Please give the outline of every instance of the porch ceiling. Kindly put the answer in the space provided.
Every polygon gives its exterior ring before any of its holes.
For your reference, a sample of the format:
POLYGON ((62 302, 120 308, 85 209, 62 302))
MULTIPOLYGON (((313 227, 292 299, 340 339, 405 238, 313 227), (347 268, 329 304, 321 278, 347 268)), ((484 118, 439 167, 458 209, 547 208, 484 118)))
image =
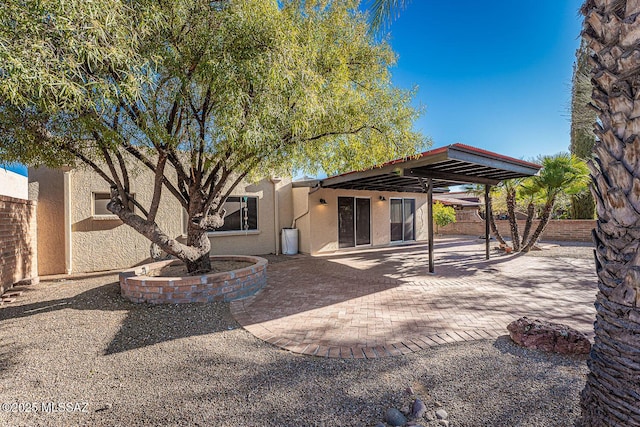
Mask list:
POLYGON ((468 183, 495 185, 504 180, 535 175, 542 166, 461 144, 454 144, 422 153, 413 158, 395 160, 371 169, 346 173, 320 180, 320 186, 324 188, 423 193, 428 191, 426 182, 429 177, 433 180, 433 189, 442 191, 448 187, 468 183))

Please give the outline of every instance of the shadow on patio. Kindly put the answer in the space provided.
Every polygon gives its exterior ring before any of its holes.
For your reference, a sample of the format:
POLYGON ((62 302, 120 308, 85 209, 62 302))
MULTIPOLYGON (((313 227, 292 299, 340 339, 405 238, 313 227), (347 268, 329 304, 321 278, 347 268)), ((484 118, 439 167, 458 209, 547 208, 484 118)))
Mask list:
POLYGON ((536 317, 568 324, 588 334, 592 328, 596 283, 592 260, 528 257, 524 255, 498 255, 487 261, 484 257, 484 242, 476 239, 448 239, 442 244, 436 244, 436 275, 427 274, 426 245, 418 245, 350 252, 299 259, 269 267, 269 285, 256 297, 232 303, 232 311, 238 322, 259 338, 295 352, 343 357, 377 357, 409 352, 442 343, 496 337, 506 333, 506 324, 522 316, 536 317))

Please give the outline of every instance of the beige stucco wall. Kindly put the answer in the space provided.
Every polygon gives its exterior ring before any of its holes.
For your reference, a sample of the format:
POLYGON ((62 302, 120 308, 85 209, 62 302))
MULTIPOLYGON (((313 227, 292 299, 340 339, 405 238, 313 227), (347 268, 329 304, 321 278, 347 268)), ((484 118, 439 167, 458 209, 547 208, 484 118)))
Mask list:
POLYGON ((314 254, 338 250, 338 217, 337 208, 338 197, 354 197, 369 198, 371 202, 371 246, 381 246, 390 244, 390 198, 410 198, 415 199, 416 216, 416 241, 426 241, 428 237, 428 221, 427 198, 425 194, 413 193, 399 193, 391 192, 321 189, 305 196, 304 192, 295 193, 297 204, 301 204, 304 197, 308 198, 309 213, 297 221, 297 226, 300 230, 300 243, 299 247, 301 252, 314 254), (324 206, 320 203, 320 199, 324 199, 328 203, 324 206), (381 202, 380 196, 384 196, 386 200, 381 202))
MULTIPOLYGON (((114 216, 93 216, 93 193, 109 193, 109 185, 94 172, 86 168, 80 168, 70 171, 70 179, 71 265, 72 273, 127 268, 149 258, 150 241, 114 216)), ((233 196, 249 195, 258 197, 258 231, 219 234, 211 233, 212 254, 267 254, 279 251, 279 232, 284 227, 289 227, 293 219, 293 205, 290 178, 266 179, 256 183, 242 183, 232 192, 233 196), (276 203, 278 208, 278 215, 274 215, 276 203)), ((65 273, 65 254, 64 173, 60 170, 41 168, 29 170, 30 181, 39 183, 38 202, 38 262, 40 275, 59 274, 65 273)), ((184 241, 183 209, 175 198, 168 192, 164 191, 156 222, 169 236, 178 237, 184 241)), ((131 177, 131 189, 138 201, 144 206, 150 206, 153 177, 150 172, 139 170, 136 175, 131 177)))
MULTIPOLYGON (((79 168, 71 171, 71 192, 72 256, 72 272, 84 272, 123 268, 127 268, 148 258, 149 256, 150 241, 136 231, 131 227, 126 225, 115 216, 99 217, 93 215, 93 204, 92 193, 109 193, 109 184, 94 172, 86 168, 79 168)), ((169 192, 164 190, 156 220, 159 227, 170 236, 177 237, 182 234, 182 209, 179 203, 169 192)), ((143 206, 148 207, 151 203, 153 183, 153 174, 145 170, 139 170, 131 178, 131 191, 143 206)))
POLYGON ((29 183, 35 183, 33 197, 38 202, 37 215, 37 256, 38 272, 39 276, 65 273, 65 249, 64 226, 64 183, 62 171, 45 168, 30 168, 28 172, 29 183))
POLYGON ((293 207, 293 216, 295 223, 291 223, 294 227, 298 229, 298 251, 304 253, 311 253, 310 238, 310 232, 309 195, 310 188, 305 187, 292 189, 293 207))
POLYGON ((272 179, 266 178, 256 183, 242 183, 232 192, 230 196, 253 196, 258 197, 258 230, 243 232, 219 232, 209 233, 211 244, 211 253, 216 255, 223 254, 258 255, 280 252, 280 230, 285 227, 289 227, 292 221, 292 209, 291 178, 272 179), (274 197, 274 189, 277 196, 277 203, 274 197), (276 215, 275 208, 276 202, 278 210, 276 215))

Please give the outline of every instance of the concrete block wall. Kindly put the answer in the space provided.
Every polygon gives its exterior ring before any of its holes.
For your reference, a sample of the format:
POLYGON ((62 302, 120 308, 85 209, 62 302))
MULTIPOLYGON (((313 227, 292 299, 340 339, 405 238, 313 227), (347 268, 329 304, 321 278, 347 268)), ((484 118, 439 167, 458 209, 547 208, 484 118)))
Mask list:
POLYGON ((36 210, 37 202, 0 195, 0 294, 11 288, 15 284, 21 282, 32 283, 38 281, 37 264, 37 233, 36 210))

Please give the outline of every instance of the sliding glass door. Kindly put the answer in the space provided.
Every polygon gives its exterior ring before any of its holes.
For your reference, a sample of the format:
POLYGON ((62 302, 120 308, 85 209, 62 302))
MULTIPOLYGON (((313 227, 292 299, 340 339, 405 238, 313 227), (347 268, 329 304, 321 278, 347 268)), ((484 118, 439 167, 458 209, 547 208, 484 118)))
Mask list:
POLYGON ((391 223, 390 228, 391 240, 392 242, 403 241, 410 241, 415 240, 415 199, 390 199, 390 219, 391 223))
POLYGON ((340 248, 352 247, 370 244, 371 226, 370 217, 371 213, 370 204, 370 200, 365 198, 343 197, 338 197, 338 239, 340 248))

